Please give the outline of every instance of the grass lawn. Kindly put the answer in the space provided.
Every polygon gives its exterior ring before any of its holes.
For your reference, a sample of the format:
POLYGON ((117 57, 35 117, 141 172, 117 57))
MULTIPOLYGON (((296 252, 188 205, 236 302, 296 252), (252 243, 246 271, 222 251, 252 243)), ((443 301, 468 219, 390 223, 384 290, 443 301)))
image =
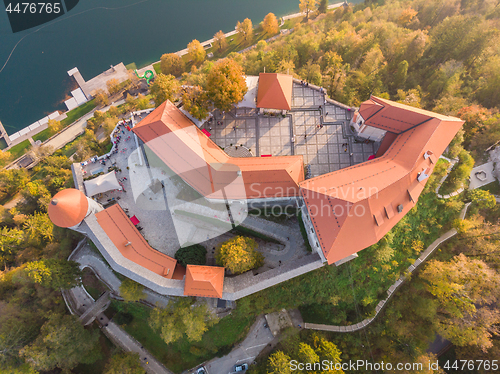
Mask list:
POLYGON ((493 194, 496 195, 500 195, 500 184, 497 180, 486 185, 479 188, 479 189, 488 191, 493 194))
POLYGON ((176 373, 180 373, 216 356, 221 356, 229 352, 234 344, 243 339, 246 335, 251 325, 254 321, 254 318, 249 316, 238 317, 231 315, 224 318, 206 332, 200 342, 189 342, 186 337, 172 344, 166 344, 161 338, 158 333, 151 329, 147 321, 150 313, 151 309, 140 304, 129 304, 113 301, 114 308, 121 309, 118 313, 129 313, 134 317, 131 322, 122 327, 167 367, 176 373))
POLYGON ((29 149, 31 145, 28 139, 14 146, 7 151, 9 151, 11 155, 11 159, 14 160, 20 157, 29 149))
MULTIPOLYGON (((84 104, 66 113, 68 117, 61 121, 61 129, 63 129, 94 109, 96 106, 93 99, 84 104)), ((34 141, 40 140, 42 143, 57 133, 48 128, 33 136, 34 141)))
POLYGON ((405 271, 415 260, 423 250, 444 232, 450 229, 452 221, 457 217, 464 203, 457 199, 439 200, 433 191, 446 169, 446 165, 440 160, 417 204, 381 241, 359 252, 359 257, 339 267, 326 266, 239 300, 239 308, 248 314, 276 311, 282 308, 299 308, 306 322, 334 324, 349 324, 356 323, 373 314, 377 303, 387 296, 387 290, 405 271), (380 259, 380 253, 389 252, 385 259, 380 259))
POLYGON ((126 65, 125 68, 128 70, 136 70, 137 68, 136 63, 134 62, 131 63, 126 65))

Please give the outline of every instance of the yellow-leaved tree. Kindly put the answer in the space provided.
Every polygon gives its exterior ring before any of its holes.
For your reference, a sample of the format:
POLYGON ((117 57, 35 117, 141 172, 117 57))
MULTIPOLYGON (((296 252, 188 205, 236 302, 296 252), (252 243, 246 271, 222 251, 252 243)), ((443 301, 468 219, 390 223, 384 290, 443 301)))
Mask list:
POLYGON ((258 246, 254 239, 246 237, 238 236, 221 244, 216 253, 216 258, 217 264, 223 266, 235 274, 239 274, 258 267, 263 264, 264 258, 262 254, 256 250, 258 246))

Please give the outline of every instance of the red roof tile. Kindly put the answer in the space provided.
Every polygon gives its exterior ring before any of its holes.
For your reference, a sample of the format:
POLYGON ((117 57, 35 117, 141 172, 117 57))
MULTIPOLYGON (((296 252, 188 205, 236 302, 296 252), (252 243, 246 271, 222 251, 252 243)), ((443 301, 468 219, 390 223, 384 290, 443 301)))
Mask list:
POLYGON ((377 158, 357 165, 313 178, 300 183, 301 190, 322 250, 329 263, 334 263, 377 242, 414 206, 428 179, 417 182, 418 173, 425 169, 430 173, 435 165, 430 156, 424 159, 424 154, 429 150, 438 158, 464 123, 460 120, 374 97, 361 105, 362 116, 366 115, 365 124, 386 129, 390 128, 398 132, 397 136, 391 136, 384 146, 385 152, 377 158), (333 213, 336 206, 338 213, 333 213), (384 106, 379 110, 378 105, 384 106), (342 215, 338 214, 343 209, 342 215))
POLYGON ((259 80, 257 98, 257 107, 262 108, 284 110, 290 110, 292 102, 292 95, 293 79, 291 75, 288 75, 276 73, 259 73, 259 80))
POLYGON ((222 298, 224 277, 224 268, 222 267, 207 266, 191 265, 187 265, 185 282, 184 295, 189 296, 209 297, 216 298, 222 298))
POLYGON ((225 194, 226 198, 235 199, 297 196, 299 192, 298 183, 304 179, 302 156, 284 156, 264 158, 258 157, 236 158, 230 157, 211 140, 204 135, 190 120, 169 101, 166 101, 132 129, 137 135, 168 167, 202 195, 208 198, 223 199, 225 194), (238 171, 241 171, 241 179, 238 179, 238 171))

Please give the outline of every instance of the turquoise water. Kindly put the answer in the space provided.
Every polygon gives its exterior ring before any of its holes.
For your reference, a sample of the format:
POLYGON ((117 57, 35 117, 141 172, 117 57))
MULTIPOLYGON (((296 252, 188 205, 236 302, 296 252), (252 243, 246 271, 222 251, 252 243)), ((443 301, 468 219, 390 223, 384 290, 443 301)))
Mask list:
POLYGON ((5 12, 0 14, 0 70, 16 43, 24 36, 28 35, 16 48, 0 76, 0 120, 10 135, 58 109, 65 110, 64 101, 70 90, 76 88, 76 82, 66 74, 68 70, 78 67, 84 79, 88 80, 109 68, 111 64, 136 62, 139 67, 158 60, 162 54, 186 48, 187 43, 196 38, 201 41, 209 39, 219 30, 226 32, 233 30, 237 21, 249 17, 255 25, 269 12, 275 13, 278 17, 298 11, 298 0, 147 0, 137 4, 137 0, 80 0, 79 4, 69 13, 35 33, 36 28, 12 35, 5 12))

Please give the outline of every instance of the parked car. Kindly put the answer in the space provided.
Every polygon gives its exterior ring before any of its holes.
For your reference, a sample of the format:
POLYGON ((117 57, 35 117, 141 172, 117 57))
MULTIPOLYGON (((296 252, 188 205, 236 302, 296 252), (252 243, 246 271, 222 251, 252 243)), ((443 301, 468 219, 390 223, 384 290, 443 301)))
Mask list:
POLYGON ((247 370, 248 368, 248 364, 244 363, 245 364, 236 365, 234 371, 237 372, 242 372, 247 370))
POLYGON ((204 367, 201 367, 197 369, 196 374, 206 374, 206 371, 204 367))

